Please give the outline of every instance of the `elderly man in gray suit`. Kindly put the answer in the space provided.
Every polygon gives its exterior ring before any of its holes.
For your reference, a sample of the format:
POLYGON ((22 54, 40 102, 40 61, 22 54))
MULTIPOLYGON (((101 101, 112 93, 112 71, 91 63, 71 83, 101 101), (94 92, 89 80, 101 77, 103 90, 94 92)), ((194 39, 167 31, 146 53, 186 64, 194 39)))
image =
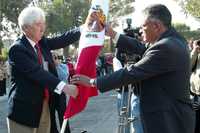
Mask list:
POLYGON ((172 15, 166 6, 159 4, 148 6, 143 10, 144 20, 141 28, 143 40, 150 45, 146 46, 142 45, 136 40, 119 34, 112 30, 112 28, 108 28, 107 34, 117 42, 117 47, 124 50, 131 51, 142 56, 141 60, 135 64, 123 69, 117 71, 109 75, 92 79, 83 75, 75 75, 71 82, 88 86, 95 86, 102 92, 108 91, 115 88, 137 82, 140 82, 140 93, 139 95, 141 107, 141 115, 144 133, 194 133, 194 128, 195 114, 191 107, 189 84, 190 74, 190 60, 188 47, 184 38, 182 37, 172 28, 171 23, 172 15))

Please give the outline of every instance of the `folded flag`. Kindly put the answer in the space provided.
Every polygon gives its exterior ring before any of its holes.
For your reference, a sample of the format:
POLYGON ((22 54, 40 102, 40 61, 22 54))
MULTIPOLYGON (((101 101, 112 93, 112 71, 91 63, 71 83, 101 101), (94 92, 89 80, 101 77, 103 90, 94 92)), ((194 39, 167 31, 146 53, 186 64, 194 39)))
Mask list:
MULTIPOLYGON (((89 27, 91 28, 85 26, 82 31, 79 43, 79 48, 77 62, 75 70, 76 75, 77 74, 82 74, 90 77, 91 78, 95 78, 96 76, 96 60, 103 45, 104 39, 105 31, 104 27, 102 30, 98 31, 97 27, 95 26, 96 22, 94 22, 92 27, 89 27)), ((70 97, 64 116, 64 119, 67 119, 82 111, 83 111, 87 104, 89 97, 95 96, 99 95, 98 94, 97 88, 93 87, 88 87, 79 85, 78 88, 79 94, 76 98, 70 97)), ((99 16, 101 20, 105 21, 105 19, 108 13, 109 1, 110 0, 92 0, 90 11, 90 15, 94 12, 98 12, 98 16, 99 16)))

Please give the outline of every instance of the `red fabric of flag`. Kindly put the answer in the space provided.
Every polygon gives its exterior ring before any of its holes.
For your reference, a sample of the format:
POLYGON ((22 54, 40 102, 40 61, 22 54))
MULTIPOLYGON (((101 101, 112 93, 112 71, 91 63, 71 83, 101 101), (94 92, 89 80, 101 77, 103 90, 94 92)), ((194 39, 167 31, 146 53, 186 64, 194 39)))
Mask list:
MULTIPOLYGON (((89 76, 91 78, 95 78, 96 76, 96 58, 97 58, 102 46, 88 46, 90 47, 83 48, 80 53, 77 61, 76 72, 74 73, 79 74, 81 74, 89 76)), ((79 94, 76 98, 70 97, 64 116, 64 119, 67 119, 82 111, 83 111, 87 104, 89 97, 95 96, 99 95, 98 94, 97 88, 94 87, 78 86, 79 94)))
MULTIPOLYGON (((86 25, 89 27, 84 27, 83 31, 82 31, 79 43, 79 51, 78 58, 76 66, 75 74, 82 74, 87 76, 91 78, 95 78, 96 76, 96 60, 102 47, 103 47, 105 31, 104 27, 100 26, 97 22, 98 21, 94 21, 93 20, 92 25, 86 25)), ((64 119, 67 119, 82 111, 83 111, 87 104, 89 97, 95 96, 99 94, 98 93, 97 88, 93 87, 89 87, 78 85, 79 94, 76 98, 70 97, 64 116, 64 119)), ((102 20, 104 24, 104 20, 105 22, 108 13, 109 7, 109 0, 92 0, 91 5, 91 7, 89 13, 92 16, 95 12, 99 14, 99 18, 103 18, 102 20)))

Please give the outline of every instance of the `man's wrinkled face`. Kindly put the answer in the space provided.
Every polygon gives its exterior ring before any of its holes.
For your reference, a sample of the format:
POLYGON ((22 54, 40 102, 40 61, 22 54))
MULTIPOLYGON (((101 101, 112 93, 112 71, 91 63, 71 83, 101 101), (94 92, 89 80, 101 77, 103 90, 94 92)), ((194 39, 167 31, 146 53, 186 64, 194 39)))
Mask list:
POLYGON ((160 29, 158 29, 159 27, 157 26, 157 22, 150 19, 144 19, 142 23, 140 31, 142 34, 142 38, 145 43, 154 43, 158 38, 158 34, 159 34, 158 30, 160 29))
POLYGON ((32 40, 37 43, 37 42, 41 40, 41 39, 44 34, 46 26, 45 22, 41 19, 41 20, 38 21, 32 24, 27 26, 26 29, 26 35, 32 40))

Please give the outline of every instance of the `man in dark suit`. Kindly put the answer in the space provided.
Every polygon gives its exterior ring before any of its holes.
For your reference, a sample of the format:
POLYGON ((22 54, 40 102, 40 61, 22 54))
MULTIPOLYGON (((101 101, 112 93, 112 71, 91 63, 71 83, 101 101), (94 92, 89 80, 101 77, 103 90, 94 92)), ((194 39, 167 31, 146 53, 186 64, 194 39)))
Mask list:
POLYGON ((115 88, 137 82, 140 82, 140 89, 139 94, 141 109, 141 115, 144 133, 194 133, 194 126, 195 114, 192 109, 189 95, 190 61, 188 47, 186 41, 171 27, 171 14, 167 7, 160 4, 156 4, 145 8, 143 12, 144 18, 141 28, 143 40, 144 41, 149 44, 147 48, 135 39, 120 35, 108 27, 107 32, 117 43, 117 48, 133 52, 141 55, 142 59, 133 65, 115 72, 109 75, 95 79, 91 79, 83 75, 77 75, 73 77, 72 82, 73 83, 81 84, 89 86, 96 86, 102 92, 108 91, 115 88))
POLYGON ((67 84, 59 79, 57 75, 55 67, 50 50, 62 48, 78 40, 80 36, 79 28, 66 32, 58 37, 52 38, 47 38, 43 37, 45 29, 45 18, 44 11, 37 7, 26 7, 20 14, 18 18, 18 22, 23 35, 16 40, 12 46, 9 51, 9 64, 11 67, 11 87, 9 95, 8 106, 8 133, 50 133, 50 128, 51 122, 50 117, 49 104, 51 104, 51 94, 54 93, 60 94, 63 92, 71 96, 76 97, 78 93, 76 86, 67 84))

